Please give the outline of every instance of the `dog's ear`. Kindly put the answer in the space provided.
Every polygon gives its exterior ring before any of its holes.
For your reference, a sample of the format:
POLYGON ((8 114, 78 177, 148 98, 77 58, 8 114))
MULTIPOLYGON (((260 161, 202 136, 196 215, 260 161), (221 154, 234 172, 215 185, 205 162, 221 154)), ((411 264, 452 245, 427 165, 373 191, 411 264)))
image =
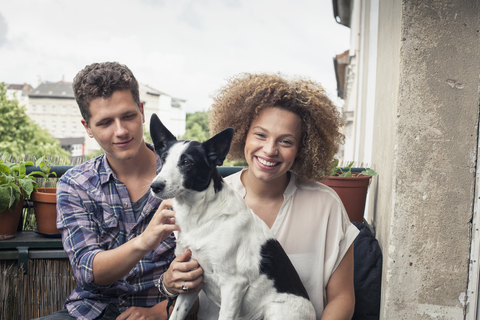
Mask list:
POLYGON ((160 150, 166 146, 166 142, 173 141, 177 141, 174 135, 165 127, 156 114, 152 114, 150 122, 150 134, 154 145, 156 150, 160 150))
POLYGON ((206 141, 201 144, 204 148, 209 162, 217 166, 221 166, 227 155, 229 151, 234 132, 234 128, 227 128, 213 137, 206 141))

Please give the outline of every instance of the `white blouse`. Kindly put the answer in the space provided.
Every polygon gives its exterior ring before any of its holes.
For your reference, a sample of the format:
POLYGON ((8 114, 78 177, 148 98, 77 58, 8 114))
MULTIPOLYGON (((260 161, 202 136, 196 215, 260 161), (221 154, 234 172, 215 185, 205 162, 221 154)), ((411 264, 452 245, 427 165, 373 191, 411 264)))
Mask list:
MULTIPOLYGON (((326 300, 326 289, 329 279, 340 263, 359 231, 350 221, 342 203, 337 194, 330 188, 318 182, 301 182, 297 179, 295 174, 291 173, 290 181, 284 193, 284 201, 271 229, 294 265, 307 291, 316 311, 317 319, 321 318, 326 300)), ((217 319, 219 308, 201 292, 200 296, 200 308, 198 314, 198 319, 217 319)), ((240 178, 242 171, 229 176, 224 179, 235 191, 243 197, 247 194, 240 178)))

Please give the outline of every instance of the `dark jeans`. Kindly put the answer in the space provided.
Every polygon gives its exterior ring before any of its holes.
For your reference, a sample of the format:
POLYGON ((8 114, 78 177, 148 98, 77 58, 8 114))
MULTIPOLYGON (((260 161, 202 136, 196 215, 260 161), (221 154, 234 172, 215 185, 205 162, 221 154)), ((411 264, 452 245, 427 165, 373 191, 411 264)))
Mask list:
MULTIPOLYGON (((119 310, 118 309, 115 305, 111 304, 110 303, 107 307, 97 319, 104 320, 115 320, 120 314, 119 310)), ((68 311, 65 309, 60 311, 59 311, 44 317, 38 318, 33 320, 64 320, 77 319, 74 317, 69 315, 68 311)))

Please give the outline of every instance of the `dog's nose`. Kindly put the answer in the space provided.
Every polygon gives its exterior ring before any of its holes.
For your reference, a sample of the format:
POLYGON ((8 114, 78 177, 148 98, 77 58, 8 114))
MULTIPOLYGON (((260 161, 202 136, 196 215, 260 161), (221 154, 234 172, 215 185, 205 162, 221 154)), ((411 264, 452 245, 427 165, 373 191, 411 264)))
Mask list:
POLYGON ((158 193, 160 192, 164 189, 165 185, 165 183, 161 182, 155 182, 151 184, 151 188, 154 193, 158 193))

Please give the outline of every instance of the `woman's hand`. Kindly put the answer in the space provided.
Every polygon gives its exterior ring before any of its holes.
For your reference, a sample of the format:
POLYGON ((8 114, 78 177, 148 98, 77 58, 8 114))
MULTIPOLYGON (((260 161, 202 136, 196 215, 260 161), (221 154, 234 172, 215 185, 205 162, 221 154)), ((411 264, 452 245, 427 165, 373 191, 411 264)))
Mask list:
POLYGON ((138 244, 141 250, 150 251, 155 249, 161 241, 165 240, 174 231, 180 230, 179 226, 175 224, 175 213, 172 208, 173 202, 172 198, 162 201, 162 202, 152 218, 149 224, 142 234, 138 238, 139 243, 138 244))
POLYGON ((196 260, 191 260, 191 251, 187 249, 187 251, 173 260, 169 268, 165 273, 163 277, 163 282, 168 292, 174 294, 179 293, 194 292, 200 290, 203 284, 203 270, 196 260), (189 291, 183 291, 181 286, 187 287, 189 291))

